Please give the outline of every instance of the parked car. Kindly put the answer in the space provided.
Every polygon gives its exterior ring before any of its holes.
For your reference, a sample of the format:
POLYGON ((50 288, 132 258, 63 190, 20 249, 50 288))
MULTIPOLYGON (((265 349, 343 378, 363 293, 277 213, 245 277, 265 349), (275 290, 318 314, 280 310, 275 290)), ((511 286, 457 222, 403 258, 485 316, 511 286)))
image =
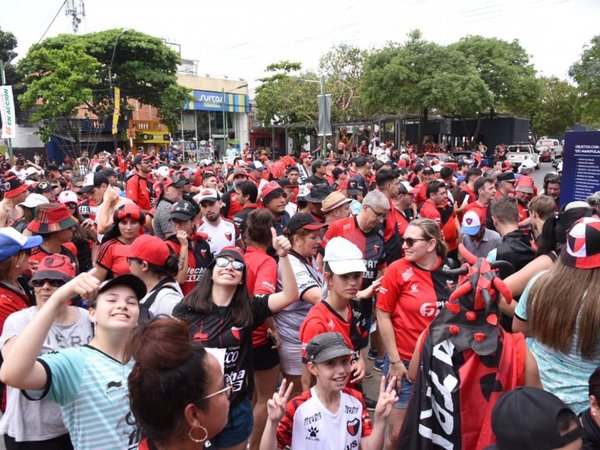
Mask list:
POLYGON ((563 147, 557 139, 540 138, 536 143, 535 149, 541 153, 544 149, 548 149, 550 153, 551 161, 558 158, 562 158, 563 154, 563 147))
POLYGON ((534 162, 536 170, 540 168, 539 156, 532 144, 514 144, 507 146, 506 152, 506 160, 509 161, 514 171, 516 171, 521 164, 525 159, 530 159, 534 162))
POLYGON ((429 165, 432 166, 436 164, 441 164, 441 165, 450 167, 454 172, 458 170, 458 162, 454 156, 446 153, 425 153, 424 158, 429 165))
POLYGON ((457 150, 452 152, 452 156, 457 160, 457 162, 463 161, 465 162, 470 166, 472 165, 474 161, 473 152, 468 150, 457 150))
POLYGON ((540 162, 549 162, 555 159, 552 154, 551 149, 547 147, 538 147, 537 150, 539 153, 539 158, 540 162))

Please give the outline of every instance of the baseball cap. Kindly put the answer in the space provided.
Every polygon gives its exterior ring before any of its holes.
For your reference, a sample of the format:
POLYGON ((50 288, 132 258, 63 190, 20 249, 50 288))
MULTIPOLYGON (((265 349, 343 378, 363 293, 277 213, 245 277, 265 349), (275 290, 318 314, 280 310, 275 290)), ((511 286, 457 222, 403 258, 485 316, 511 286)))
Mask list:
POLYGON ((43 240, 42 236, 33 236, 27 237, 20 233, 15 228, 9 227, 0 228, 0 261, 3 261, 16 254, 21 251, 28 250, 37 247, 42 244, 43 240))
POLYGON ((600 220, 591 217, 587 217, 577 221, 570 230, 567 236, 566 243, 563 247, 560 257, 561 262, 568 266, 583 269, 592 269, 600 267, 600 220))
POLYGON ((77 204, 79 200, 78 201, 77 195, 75 192, 68 190, 61 192, 58 197, 58 202, 63 204, 70 203, 75 203, 77 204))
POLYGON ((401 181, 400 184, 404 189, 407 192, 402 192, 402 187, 400 194, 415 194, 411 191, 413 190, 413 186, 407 181, 401 181))
POLYGON ((155 158, 155 156, 153 155, 139 155, 135 157, 133 161, 133 167, 134 167, 142 162, 142 161, 147 162, 153 161, 155 158))
POLYGON ((90 173, 85 176, 84 182, 79 192, 80 193, 88 193, 94 188, 100 187, 103 184, 109 184, 108 178, 100 172, 96 172, 94 173, 90 173))
POLYGON ((497 181, 501 182, 510 181, 515 181, 515 177, 514 172, 510 171, 507 171, 502 173, 497 177, 497 181))
POLYGON ((136 238, 131 245, 121 245, 116 247, 114 252, 120 256, 139 259, 141 260, 157 266, 164 266, 171 253, 168 246, 165 241, 153 235, 143 234, 136 238))
POLYGON ((30 193, 27 197, 24 202, 23 202, 18 205, 30 208, 34 208, 42 204, 50 203, 48 198, 40 194, 34 193, 30 193))
POLYGON ((261 192, 262 202, 266 205, 273 199, 281 195, 285 194, 285 192, 282 188, 277 181, 270 181, 262 187, 261 192))
POLYGON ((201 203, 205 201, 215 202, 219 200, 220 198, 219 194, 216 189, 210 188, 206 188, 201 190, 198 196, 198 203, 201 203))
POLYGON ((466 234, 471 236, 477 234, 481 227, 481 222, 479 216, 476 212, 472 211, 467 211, 464 216, 462 221, 461 230, 460 228, 461 233, 466 234))
POLYGON ((185 185, 186 184, 186 180, 180 178, 170 177, 166 177, 163 181, 163 186, 165 190, 168 187, 173 187, 178 189, 182 189, 185 185))
POLYGON ((341 356, 350 356, 353 352, 346 343, 341 333, 336 332, 320 333, 313 337, 306 347, 307 362, 322 363, 341 356))
POLYGON ((263 171, 266 170, 266 166, 263 165, 262 162, 258 161, 252 161, 254 162, 250 163, 248 167, 250 168, 250 169, 263 171))
POLYGON ((100 288, 98 294, 99 295, 107 291, 113 287, 118 286, 126 286, 131 288, 134 292, 139 300, 143 298, 146 294, 147 290, 145 285, 140 278, 134 275, 130 274, 124 274, 117 277, 102 283, 100 288))
POLYGON ((519 168, 519 171, 530 170, 534 170, 535 168, 535 163, 530 159, 525 159, 521 164, 519 168))
POLYGON ((434 168, 430 167, 424 167, 422 173, 425 174, 434 174, 435 172, 434 168))
POLYGON ((234 170, 233 174, 233 178, 235 178, 241 175, 246 176, 244 177, 248 178, 248 175, 245 169, 241 168, 238 168, 234 170))
POLYGON ((235 246, 224 246, 218 254, 216 254, 212 263, 211 262, 211 266, 215 264, 217 258, 222 257, 229 257, 237 261, 241 262, 245 265, 246 263, 242 251, 239 247, 235 246))
POLYGON ((301 162, 305 159, 309 157, 310 157, 310 153, 308 152, 303 152, 301 153, 299 158, 301 162))
POLYGON ((552 393, 534 387, 519 387, 506 393, 499 398, 494 407, 491 415, 492 429, 496 437, 496 444, 486 448, 490 450, 549 450, 563 447, 581 437, 581 429, 578 425, 574 430, 561 435, 557 425, 558 414, 564 411, 570 411, 567 405, 552 393))
POLYGON ((4 192, 4 198, 10 198, 15 197, 23 192, 28 191, 28 185, 23 183, 15 176, 11 176, 4 178, 2 185, 2 189, 4 192))
POLYGON ((297 181, 296 183, 292 182, 289 178, 282 178, 284 179, 279 179, 278 182, 279 185, 284 188, 287 187, 291 187, 296 188, 298 185, 297 181))
POLYGON ((184 200, 180 200, 173 205, 170 215, 171 219, 183 221, 191 220, 197 215, 198 211, 196 207, 191 202, 184 200))
POLYGON ((322 202, 321 212, 326 213, 332 211, 341 206, 352 201, 352 200, 344 195, 339 191, 335 191, 328 194, 322 202))
POLYGON ((322 223, 318 223, 310 214, 306 213, 296 213, 290 220, 287 226, 287 233, 291 235, 298 230, 302 228, 312 231, 318 230, 328 225, 322 223))
POLYGON ((366 265, 361 250, 353 243, 342 237, 333 237, 326 245, 323 261, 328 263, 330 268, 333 273, 339 275, 356 272, 366 272, 366 265))
POLYGON ((58 253, 56 254, 48 255, 40 261, 38 269, 32 277, 29 283, 31 286, 31 282, 36 280, 57 279, 67 282, 73 279, 76 275, 74 264, 69 257, 58 253))
POLYGON ((103 168, 100 172, 101 173, 107 177, 114 176, 118 176, 117 172, 111 167, 105 167, 107 168, 103 168))

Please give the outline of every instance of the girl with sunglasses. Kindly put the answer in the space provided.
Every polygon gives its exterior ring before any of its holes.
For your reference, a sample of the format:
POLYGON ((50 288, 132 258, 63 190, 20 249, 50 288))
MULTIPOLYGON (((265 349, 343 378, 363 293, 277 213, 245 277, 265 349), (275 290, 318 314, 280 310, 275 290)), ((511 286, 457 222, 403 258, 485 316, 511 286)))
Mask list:
POLYGON ((413 380, 409 379, 407 370, 420 334, 431 323, 448 299, 456 282, 456 277, 443 271, 449 263, 446 258, 447 248, 441 237, 438 225, 432 219, 418 219, 410 222, 404 234, 403 248, 405 256, 389 265, 383 277, 376 305, 378 325, 386 350, 386 356, 384 360, 384 374, 389 377, 396 377, 399 399, 389 417, 389 430, 386 437, 386 448, 396 448, 413 386, 413 380))
POLYGON ((273 247, 277 254, 282 272, 282 291, 271 295, 261 294, 250 297, 245 283, 246 273, 246 265, 240 250, 236 247, 226 247, 215 256, 215 260, 203 275, 194 291, 184 298, 181 304, 176 307, 173 315, 190 323, 192 337, 217 354, 225 374, 232 386, 229 419, 226 428, 210 442, 220 449, 245 449, 253 427, 253 418, 250 398, 253 388, 252 331, 263 323, 266 318, 279 311, 295 301, 298 295, 295 277, 287 255, 291 247, 289 241, 284 236, 276 236, 275 230, 271 229, 273 247))
POLYGON ((200 342, 189 340, 190 328, 188 322, 172 319, 159 319, 135 328, 125 350, 136 362, 128 378, 131 409, 145 438, 139 446, 139 450, 193 450, 206 447, 211 439, 225 427, 228 417, 231 388, 216 357, 204 348, 200 342))
MULTIPOLYGON (((7 449, 37 448, 42 449, 73 449, 70 439, 62 419, 60 408, 57 404, 49 400, 31 401, 17 389, 8 386, 6 410, 0 421, 0 431, 4 436, 5 445, 7 449)), ((62 285, 74 278, 75 270, 69 258, 63 255, 57 254, 45 257, 40 263, 39 268, 28 284, 33 287, 36 305, 13 314, 6 320, 0 341, 3 357, 11 351, 14 340, 33 319, 52 294, 62 285)), ((91 341, 93 334, 87 310, 64 303, 60 307, 38 354, 52 352, 64 348, 85 345, 91 341)))
POLYGON ((133 203, 127 203, 114 211, 113 216, 113 224, 109 230, 104 236, 96 257, 92 274, 101 281, 115 277, 123 274, 130 273, 130 268, 127 262, 127 258, 120 247, 131 245, 137 237, 143 234, 143 228, 145 221, 145 215, 137 205, 133 203))

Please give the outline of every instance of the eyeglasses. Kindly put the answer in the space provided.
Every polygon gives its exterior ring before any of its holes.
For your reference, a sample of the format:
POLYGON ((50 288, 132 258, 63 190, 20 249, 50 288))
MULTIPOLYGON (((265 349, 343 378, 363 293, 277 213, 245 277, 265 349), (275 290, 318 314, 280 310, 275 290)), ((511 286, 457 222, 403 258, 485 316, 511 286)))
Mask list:
POLYGON ((227 265, 231 263, 233 269, 237 271, 243 271, 245 267, 245 264, 239 261, 235 260, 231 260, 225 257, 218 257, 215 262, 217 267, 223 268, 228 266, 227 265))
POLYGON ((371 209, 378 219, 383 219, 383 220, 387 219, 388 215, 387 211, 382 213, 377 211, 372 207, 369 205, 365 205, 370 209, 371 209))
POLYGON ((35 288, 42 288, 47 282, 51 287, 55 288, 58 288, 64 285, 65 281, 58 279, 38 279, 34 280, 31 280, 31 285, 35 288))
POLYGON ((223 393, 229 398, 231 394, 232 388, 231 382, 227 376, 225 376, 224 379, 224 383, 225 387, 221 389, 202 398, 204 400, 208 399, 215 396, 219 395, 223 393))
POLYGON ((404 243, 405 243, 407 248, 411 248, 417 241, 428 241, 431 239, 417 238, 404 238, 404 243))

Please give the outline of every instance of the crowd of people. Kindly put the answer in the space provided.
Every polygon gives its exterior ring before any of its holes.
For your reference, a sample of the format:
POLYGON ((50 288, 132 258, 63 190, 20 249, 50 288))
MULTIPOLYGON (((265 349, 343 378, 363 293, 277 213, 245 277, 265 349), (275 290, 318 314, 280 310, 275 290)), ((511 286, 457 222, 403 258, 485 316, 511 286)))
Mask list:
POLYGON ((272 160, 256 151, 228 152, 226 161, 210 160, 184 165, 175 151, 157 153, 140 148, 134 157, 117 151, 43 166, 19 157, 13 166, 2 165, 2 199, 0 203, 0 379, 5 385, 0 426, 7 449, 304 449, 371 449, 600 448, 600 340, 600 195, 560 205, 561 175, 549 173, 540 187, 533 182, 531 160, 513 168, 497 151, 494 159, 459 160, 455 166, 427 158, 412 147, 400 150, 376 140, 355 151, 342 147, 320 160, 318 150, 272 160), (363 384, 375 371, 383 374, 377 398, 365 396, 363 384))

